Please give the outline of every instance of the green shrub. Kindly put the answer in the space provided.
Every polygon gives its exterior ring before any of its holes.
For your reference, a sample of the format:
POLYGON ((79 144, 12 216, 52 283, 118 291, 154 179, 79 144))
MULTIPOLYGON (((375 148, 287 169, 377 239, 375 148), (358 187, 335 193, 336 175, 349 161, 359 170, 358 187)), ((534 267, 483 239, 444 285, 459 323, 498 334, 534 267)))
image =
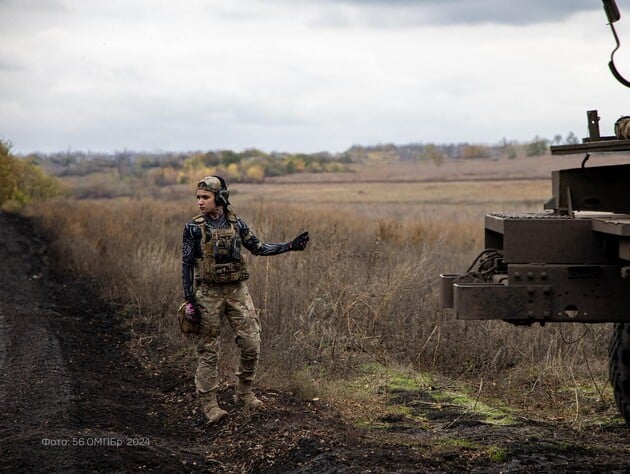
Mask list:
POLYGON ((15 210, 36 199, 45 199, 62 194, 62 188, 56 179, 48 175, 31 159, 20 159, 12 155, 10 151, 10 144, 0 140, 0 208, 7 210, 15 210))

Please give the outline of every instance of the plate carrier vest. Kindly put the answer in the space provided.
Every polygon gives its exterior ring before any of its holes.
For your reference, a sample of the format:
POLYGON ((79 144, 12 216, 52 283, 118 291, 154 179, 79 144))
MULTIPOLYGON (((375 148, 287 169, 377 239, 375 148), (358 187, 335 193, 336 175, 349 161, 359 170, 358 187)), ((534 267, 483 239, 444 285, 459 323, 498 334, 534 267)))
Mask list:
POLYGON ((195 270, 195 280, 200 283, 217 284, 248 280, 249 274, 245 259, 241 252, 241 240, 237 230, 237 222, 236 215, 232 212, 227 212, 226 217, 230 228, 218 229, 206 229, 204 215, 197 215, 192 219, 199 227, 201 231, 201 240, 202 258, 196 261, 195 270))

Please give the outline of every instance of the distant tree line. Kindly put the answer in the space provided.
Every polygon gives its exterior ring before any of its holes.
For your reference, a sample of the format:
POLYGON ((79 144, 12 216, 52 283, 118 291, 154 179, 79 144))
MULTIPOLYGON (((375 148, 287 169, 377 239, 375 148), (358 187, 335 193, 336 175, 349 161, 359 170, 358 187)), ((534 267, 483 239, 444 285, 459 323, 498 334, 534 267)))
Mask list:
POLYGON ((373 146, 365 146, 355 145, 342 154, 348 162, 359 162, 375 158, 388 159, 398 159, 402 161, 430 161, 440 166, 446 159, 460 160, 481 159, 499 159, 504 158, 513 159, 519 156, 540 156, 546 154, 550 145, 573 144, 580 142, 572 131, 564 138, 558 134, 551 140, 537 136, 530 141, 522 143, 515 141, 509 141, 504 138, 500 143, 491 145, 464 143, 431 144, 415 143, 403 145, 385 144, 373 146))
POLYGON ((235 152, 231 150, 201 151, 182 153, 141 153, 126 151, 109 154, 73 151, 48 154, 38 153, 29 155, 29 159, 39 164, 54 176, 85 176, 95 173, 109 172, 117 174, 120 179, 128 179, 150 177, 157 184, 163 185, 189 182, 204 174, 220 174, 233 181, 261 182, 267 177, 306 172, 314 173, 347 171, 349 162, 346 155, 340 154, 335 155, 324 152, 311 154, 297 153, 266 153, 256 149, 250 149, 240 152, 235 152))
POLYGON ((569 132, 565 137, 557 133, 552 140, 536 136, 532 140, 522 143, 505 139, 496 144, 448 143, 444 144, 428 143, 414 143, 399 145, 389 143, 369 146, 354 145, 344 152, 334 154, 325 152, 309 154, 303 153, 267 153, 254 148, 238 152, 230 150, 215 150, 172 153, 168 152, 148 153, 144 152, 124 151, 111 154, 77 151, 68 151, 48 154, 36 153, 26 157, 33 163, 40 164, 48 173, 58 176, 82 176, 105 172, 114 173, 121 180, 138 178, 147 179, 153 184, 164 185, 190 182, 204 174, 220 174, 234 182, 261 182, 270 177, 299 173, 343 172, 351 170, 351 165, 369 160, 397 160, 411 162, 430 162, 440 166, 445 160, 500 159, 511 159, 521 156, 540 156, 546 154, 550 145, 573 144, 579 141, 573 132, 569 132))
POLYGON ((195 153, 183 161, 177 177, 179 182, 188 182, 192 179, 196 179, 201 174, 220 174, 233 181, 261 182, 268 177, 307 172, 314 173, 347 171, 346 163, 339 156, 324 152, 315 154, 293 153, 266 153, 256 149, 249 149, 242 152, 235 152, 230 150, 212 151, 201 153, 195 153))

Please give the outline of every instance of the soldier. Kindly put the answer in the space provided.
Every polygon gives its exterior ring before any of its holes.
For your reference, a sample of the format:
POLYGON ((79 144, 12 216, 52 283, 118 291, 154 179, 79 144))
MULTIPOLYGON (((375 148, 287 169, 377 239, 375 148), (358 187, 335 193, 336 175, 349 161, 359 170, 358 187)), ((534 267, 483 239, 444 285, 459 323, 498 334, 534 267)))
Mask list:
POLYGON ((303 232, 291 241, 283 243, 265 243, 258 239, 243 220, 232 211, 229 200, 229 192, 225 180, 218 176, 207 176, 198 183, 196 189, 196 198, 201 213, 186 224, 183 232, 182 273, 185 301, 185 317, 198 326, 196 340, 198 359, 198 365, 195 377, 196 390, 209 423, 215 423, 227 416, 227 412, 219 407, 217 400, 218 376, 217 364, 218 360, 219 336, 222 317, 226 317, 235 335, 235 341, 241 351, 237 373, 236 402, 251 408, 259 408, 263 404, 251 390, 259 358, 260 344, 260 323, 245 281, 249 276, 242 246, 254 255, 270 256, 290 251, 304 250, 309 240, 308 232, 303 232))

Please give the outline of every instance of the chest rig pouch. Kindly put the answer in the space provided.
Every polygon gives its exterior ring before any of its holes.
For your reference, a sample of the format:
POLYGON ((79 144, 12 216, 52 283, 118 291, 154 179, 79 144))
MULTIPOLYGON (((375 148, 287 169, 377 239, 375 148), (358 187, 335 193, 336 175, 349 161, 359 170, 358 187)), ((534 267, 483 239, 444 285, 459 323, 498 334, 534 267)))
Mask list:
POLYGON ((245 280, 249 278, 246 262, 241 252, 241 240, 236 228, 236 218, 231 213, 228 217, 229 227, 221 229, 208 229, 205 224, 204 216, 198 216, 193 219, 200 226, 202 238, 201 242, 202 258, 198 263, 199 276, 202 282, 213 284, 227 283, 245 280))

